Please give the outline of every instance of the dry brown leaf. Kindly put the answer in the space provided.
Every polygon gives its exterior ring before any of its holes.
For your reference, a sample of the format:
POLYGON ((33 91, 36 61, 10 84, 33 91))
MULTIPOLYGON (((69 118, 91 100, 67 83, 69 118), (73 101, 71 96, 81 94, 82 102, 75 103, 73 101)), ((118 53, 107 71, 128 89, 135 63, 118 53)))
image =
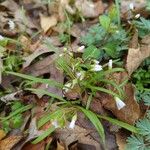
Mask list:
POLYGON ((81 13, 84 17, 93 18, 97 17, 101 14, 103 13, 104 9, 104 8, 103 4, 101 0, 94 3, 94 2, 86 0, 76 0, 75 5, 76 7, 81 13))
POLYGON ((9 137, 5 139, 0 141, 0 150, 11 150, 11 148, 19 142, 22 138, 22 136, 9 136, 9 137))
POLYGON ((72 130, 67 127, 62 129, 57 130, 56 133, 56 137, 60 139, 65 145, 66 150, 68 150, 68 146, 72 143, 76 141, 79 141, 77 142, 82 143, 86 145, 87 143, 87 145, 91 145, 95 147, 95 150, 101 150, 100 144, 96 141, 88 134, 91 132, 87 130, 78 126, 74 126, 76 127, 72 130))
POLYGON ((50 50, 47 46, 43 44, 44 45, 38 45, 40 46, 36 47, 36 49, 32 54, 28 56, 23 58, 25 61, 23 64, 23 68, 25 68, 29 66, 30 64, 34 59, 42 54, 54 51, 52 50, 50 50))
POLYGON ((142 39, 142 40, 139 47, 137 48, 129 48, 128 53, 126 65, 126 69, 127 69, 129 75, 131 75, 139 66, 146 58, 150 57, 150 35, 146 36, 142 39))
POLYGON ((118 146, 118 150, 125 150, 125 149, 127 142, 126 143, 127 138, 129 135, 125 132, 121 130, 115 134, 116 136, 116 141, 118 146))
POLYGON ((5 131, 0 129, 0 140, 2 140, 6 135, 6 133, 4 132, 5 131))
POLYGON ((55 26, 57 23, 57 17, 55 15, 49 16, 40 15, 40 23, 41 27, 44 31, 46 33, 50 28, 55 26))
POLYGON ((65 147, 64 147, 62 142, 58 142, 57 140, 57 149, 55 150, 65 150, 65 147))
MULTIPOLYGON (((125 97, 124 101, 126 105, 125 107, 124 107, 120 110, 117 109, 116 103, 113 97, 109 95, 103 94, 102 93, 99 95, 99 99, 101 99, 104 107, 105 108, 111 111, 118 119, 128 123, 130 124, 134 124, 136 120, 138 120, 140 116, 140 111, 139 104, 136 102, 134 94, 134 88, 131 83, 127 83, 124 87, 125 97)), ((121 72, 123 73, 115 73, 110 77, 113 77, 119 85, 121 83, 128 77, 126 72, 121 72)), ((113 90, 113 87, 109 87, 110 90, 113 90)))

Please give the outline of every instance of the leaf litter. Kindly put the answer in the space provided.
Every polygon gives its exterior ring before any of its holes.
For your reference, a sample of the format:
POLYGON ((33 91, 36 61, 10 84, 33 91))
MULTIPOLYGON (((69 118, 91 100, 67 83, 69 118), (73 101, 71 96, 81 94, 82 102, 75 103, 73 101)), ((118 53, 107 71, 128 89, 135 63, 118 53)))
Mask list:
POLYGON ((135 74, 138 70, 145 69, 148 73, 149 69, 150 46, 149 48, 150 38, 149 24, 148 1, 146 7, 143 1, 139 2, 135 1, 131 9, 131 2, 123 1, 120 6, 118 1, 114 2, 79 0, 74 1, 68 0, 60 0, 56 1, 40 0, 36 1, 32 0, 17 2, 13 0, 4 0, 0 5, 0 90, 0 149, 4 150, 8 150, 12 149, 16 150, 37 149, 45 150, 52 149, 61 150, 86 149, 97 150, 106 149, 125 150, 129 143, 135 148, 134 142, 139 135, 138 130, 142 131, 142 135, 143 141, 148 143, 146 147, 150 146, 148 136, 145 131, 149 126, 141 123, 148 123, 149 99, 148 94, 139 103, 137 93, 143 94, 148 91, 150 79, 149 74, 135 74), (123 27, 120 26, 120 20, 125 23, 123 27), (146 121, 139 121, 139 119, 146 119, 146 121), (135 136, 128 137, 131 133, 135 136), (129 137, 131 141, 125 140, 129 137), (145 9, 143 13, 140 10, 145 9), (146 106, 143 106, 146 101, 146 106))

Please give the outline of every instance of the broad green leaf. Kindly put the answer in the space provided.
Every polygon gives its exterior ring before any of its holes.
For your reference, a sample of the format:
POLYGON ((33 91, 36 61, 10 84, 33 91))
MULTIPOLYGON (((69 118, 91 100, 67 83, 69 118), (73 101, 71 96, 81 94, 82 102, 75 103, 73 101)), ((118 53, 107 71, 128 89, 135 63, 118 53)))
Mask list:
POLYGON ((32 144, 36 144, 43 140, 44 139, 48 136, 53 132, 55 131, 55 127, 52 126, 52 127, 48 129, 45 131, 43 131, 45 132, 33 141, 32 140, 32 144))
POLYGON ((100 50, 98 49, 93 45, 90 46, 84 50, 84 52, 82 56, 84 60, 86 60, 90 58, 97 59, 99 59, 101 54, 100 50))
POLYGON ((104 29, 108 30, 110 25, 111 21, 109 17, 105 15, 103 15, 99 17, 100 24, 101 24, 104 29))
POLYGON ((105 140, 105 136, 104 129, 100 121, 96 115, 96 114, 89 110, 85 109, 81 107, 78 107, 86 116, 92 123, 94 125, 98 132, 104 143, 105 140))

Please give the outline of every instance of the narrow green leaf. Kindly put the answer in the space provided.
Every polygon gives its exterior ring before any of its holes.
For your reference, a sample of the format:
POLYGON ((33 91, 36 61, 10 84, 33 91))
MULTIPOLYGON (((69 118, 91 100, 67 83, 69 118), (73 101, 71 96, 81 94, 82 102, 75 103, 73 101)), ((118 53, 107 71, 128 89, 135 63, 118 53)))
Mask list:
POLYGON ((31 91, 35 93, 39 93, 43 95, 47 95, 51 97, 55 98, 61 101, 66 102, 66 100, 59 96, 53 93, 51 93, 47 91, 40 89, 27 88, 25 89, 31 91))
POLYGON ((6 73, 20 77, 28 80, 34 81, 36 83, 44 83, 49 85, 50 86, 54 86, 52 87, 56 86, 60 88, 64 87, 63 86, 63 84, 62 84, 50 79, 43 79, 39 78, 29 75, 19 73, 6 71, 6 73))
POLYGON ((134 133, 138 133, 139 131, 139 129, 133 126, 126 123, 113 118, 105 116, 99 115, 97 115, 99 118, 104 119, 112 123, 113 124, 115 124, 128 130, 134 133))
POLYGON ((81 107, 78 107, 86 116, 93 124, 97 130, 99 134, 103 141, 104 143, 105 139, 105 136, 104 129, 100 121, 96 115, 96 114, 89 110, 85 109, 81 107))
POLYGON ((42 127, 42 126, 52 119, 55 118, 55 115, 57 119, 58 118, 62 116, 63 112, 62 113, 63 109, 59 108, 61 109, 59 109, 52 113, 51 114, 49 113, 45 115, 40 119, 39 118, 38 125, 37 123, 38 128, 42 127))
POLYGON ((5 117, 1 118, 3 117, 0 118, 1 121, 5 121, 20 113, 22 113, 32 108, 34 106, 30 104, 30 105, 25 106, 18 109, 10 114, 9 116, 5 117))
POLYGON ((43 131, 45 132, 33 141, 30 143, 35 144, 36 144, 43 140, 44 139, 48 136, 53 132, 55 131, 55 127, 52 127, 50 128, 45 131, 43 131))

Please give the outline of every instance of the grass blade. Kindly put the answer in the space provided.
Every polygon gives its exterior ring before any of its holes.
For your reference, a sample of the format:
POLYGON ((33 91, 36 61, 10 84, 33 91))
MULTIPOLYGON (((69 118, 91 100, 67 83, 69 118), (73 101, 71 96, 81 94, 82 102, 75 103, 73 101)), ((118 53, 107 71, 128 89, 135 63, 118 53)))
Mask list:
POLYGON ((86 116, 93 124, 97 130, 99 134, 103 141, 104 143, 105 139, 104 129, 100 121, 96 115, 96 114, 89 110, 85 109, 81 107, 78 107, 86 116))
POLYGON ((33 141, 30 143, 35 144, 36 144, 43 140, 44 139, 52 133, 55 129, 55 127, 52 127, 50 128, 45 131, 43 131, 45 132, 33 141))

